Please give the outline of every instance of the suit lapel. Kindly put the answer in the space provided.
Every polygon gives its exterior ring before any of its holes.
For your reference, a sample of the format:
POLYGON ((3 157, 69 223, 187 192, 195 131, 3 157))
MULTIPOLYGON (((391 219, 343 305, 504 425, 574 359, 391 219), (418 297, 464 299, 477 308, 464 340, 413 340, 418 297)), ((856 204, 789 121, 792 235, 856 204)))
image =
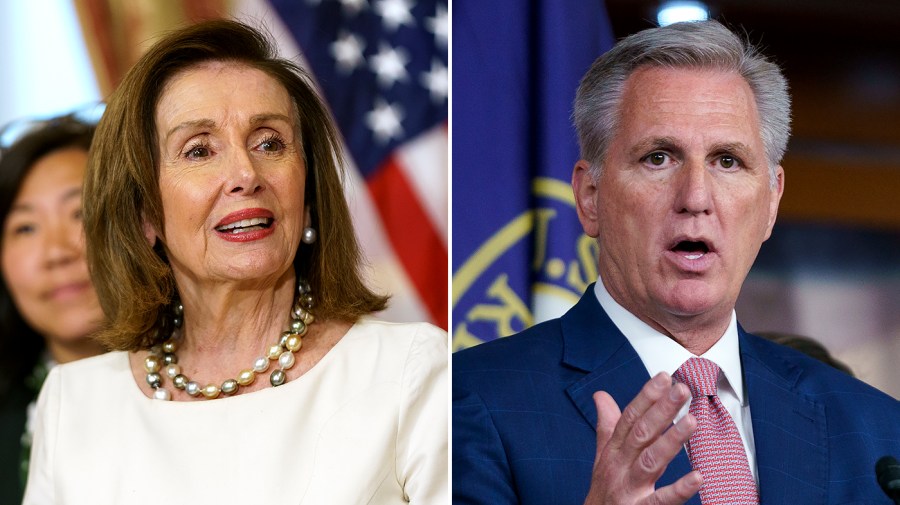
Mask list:
MULTIPOLYGON (((585 373, 567 387, 566 392, 586 422, 595 430, 597 419, 596 408, 592 397, 595 391, 604 390, 614 398, 621 409, 630 403, 650 377, 638 355, 621 332, 609 318, 598 302, 591 283, 579 302, 561 318, 564 347, 563 356, 563 365, 585 373)), ((682 450, 670 464, 658 482, 658 487, 670 484, 692 470, 686 452, 682 450)), ((695 496, 688 504, 699 504, 699 497, 695 496)))
POLYGON ((761 503, 827 503, 828 464, 826 422, 824 407, 798 392, 796 386, 802 372, 798 368, 765 351, 758 338, 747 334, 739 326, 739 335, 743 373, 751 412, 756 459, 760 489, 761 503))

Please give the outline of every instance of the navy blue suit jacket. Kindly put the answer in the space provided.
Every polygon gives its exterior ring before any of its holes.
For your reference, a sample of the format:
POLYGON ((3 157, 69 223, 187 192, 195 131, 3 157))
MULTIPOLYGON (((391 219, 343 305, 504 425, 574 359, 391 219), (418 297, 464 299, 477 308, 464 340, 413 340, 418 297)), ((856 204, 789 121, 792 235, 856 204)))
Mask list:
MULTIPOLYGON (((596 446, 596 409, 591 395, 598 390, 608 391, 623 409, 650 378, 635 350, 604 312, 595 297, 592 284, 577 305, 560 318, 540 324, 521 333, 455 353, 453 360, 453 502, 460 504, 582 504, 588 491, 596 446)), ((746 394, 749 399, 762 504, 890 504, 874 478, 874 464, 882 455, 900 456, 900 402, 867 385, 802 354, 739 330, 739 342, 746 394)), ((692 469, 684 449, 669 465, 657 486, 670 484, 692 469)), ((699 505, 698 495, 688 502, 699 505)))

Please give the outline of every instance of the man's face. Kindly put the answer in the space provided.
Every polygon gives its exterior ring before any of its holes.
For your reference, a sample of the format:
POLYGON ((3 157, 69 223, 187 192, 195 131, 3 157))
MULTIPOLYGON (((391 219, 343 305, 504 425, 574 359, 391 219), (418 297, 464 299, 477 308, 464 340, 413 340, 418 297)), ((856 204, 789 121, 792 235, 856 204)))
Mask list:
POLYGON ((620 110, 620 125, 607 150, 598 182, 592 181, 586 160, 578 161, 573 177, 579 216, 587 235, 599 238, 599 268, 605 286, 620 304, 652 326, 670 335, 702 322, 727 323, 741 287, 763 241, 769 238, 783 189, 783 169, 777 166, 776 184, 772 188, 753 93, 744 79, 737 74, 707 70, 643 67, 627 80, 620 110))

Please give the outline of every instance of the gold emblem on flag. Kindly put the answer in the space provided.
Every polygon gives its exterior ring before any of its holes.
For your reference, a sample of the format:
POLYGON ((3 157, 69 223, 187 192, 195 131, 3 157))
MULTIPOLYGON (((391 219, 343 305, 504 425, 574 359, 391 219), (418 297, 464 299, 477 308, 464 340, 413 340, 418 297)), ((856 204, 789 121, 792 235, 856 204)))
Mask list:
POLYGON ((532 185, 532 192, 538 204, 536 208, 524 211, 501 227, 472 254, 452 276, 452 305, 456 322, 453 331, 453 349, 456 350, 476 345, 486 340, 508 336, 541 321, 558 316, 577 301, 588 285, 597 279, 597 246, 594 240, 581 233, 573 243, 562 248, 565 254, 551 255, 549 245, 555 226, 577 224, 574 197, 569 183, 551 178, 535 178, 532 185), (504 256, 517 247, 528 247, 528 240, 533 240, 533 251, 530 264, 531 276, 537 280, 530 285, 530 300, 525 300, 510 286, 510 275, 523 275, 527 272, 507 272, 493 268, 504 256), (462 318, 457 310, 466 310, 462 318))

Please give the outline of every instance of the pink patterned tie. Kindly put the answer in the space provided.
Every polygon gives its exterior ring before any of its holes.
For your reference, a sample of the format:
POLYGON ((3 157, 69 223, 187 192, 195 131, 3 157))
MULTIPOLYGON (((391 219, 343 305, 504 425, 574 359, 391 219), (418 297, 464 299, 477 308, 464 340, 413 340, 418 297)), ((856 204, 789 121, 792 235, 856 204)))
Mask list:
POLYGON ((717 395, 717 382, 719 367, 707 359, 691 357, 673 375, 674 379, 687 385, 693 395, 688 411, 698 420, 698 427, 689 440, 687 450, 693 468, 699 471, 703 478, 703 484, 699 493, 703 505, 758 505, 759 501, 756 487, 740 435, 734 422, 717 395))

